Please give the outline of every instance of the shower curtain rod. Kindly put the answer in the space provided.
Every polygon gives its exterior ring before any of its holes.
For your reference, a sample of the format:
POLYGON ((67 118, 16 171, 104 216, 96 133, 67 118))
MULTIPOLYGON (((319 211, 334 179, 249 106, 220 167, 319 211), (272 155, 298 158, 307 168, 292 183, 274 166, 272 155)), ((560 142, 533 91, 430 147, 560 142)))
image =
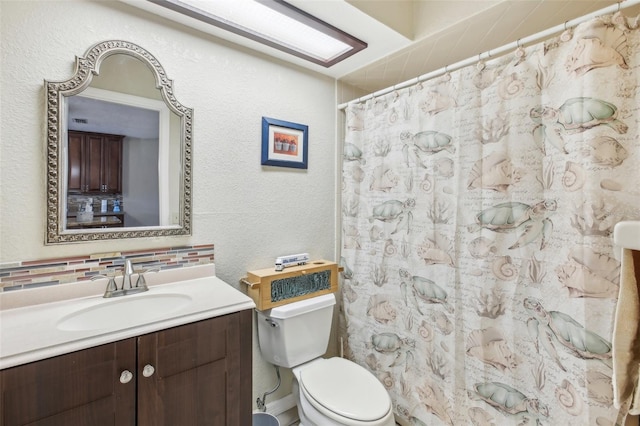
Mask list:
POLYGON ((507 44, 495 49, 490 50, 473 57, 455 63, 406 81, 339 105, 338 110, 344 110, 349 104, 360 103, 376 97, 384 95, 392 92, 439 76, 451 71, 459 69, 484 59, 489 59, 521 46, 525 44, 538 41, 551 35, 560 32, 596 17, 618 11, 633 6, 640 4, 640 0, 622 0, 622 1, 578 18, 571 20, 548 29, 507 44))

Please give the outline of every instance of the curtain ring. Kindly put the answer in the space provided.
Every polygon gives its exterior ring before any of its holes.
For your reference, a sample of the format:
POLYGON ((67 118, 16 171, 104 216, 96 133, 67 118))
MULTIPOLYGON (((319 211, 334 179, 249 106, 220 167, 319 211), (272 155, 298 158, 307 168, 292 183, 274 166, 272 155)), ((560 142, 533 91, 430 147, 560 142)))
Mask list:
POLYGON ((479 53, 478 56, 478 61, 476 65, 476 69, 479 71, 481 71, 485 69, 485 64, 481 57, 481 53, 479 53))
POLYGON ((515 56, 521 60, 525 55, 525 51, 520 44, 520 40, 519 38, 516 42, 517 48, 515 51, 515 56))
POLYGON ((451 75, 449 74, 448 65, 445 65, 444 70, 445 70, 444 77, 443 81, 450 81, 451 79, 451 75))
POLYGON ((560 36, 560 40, 564 42, 568 42, 572 37, 572 31, 568 25, 568 21, 565 21, 564 24, 564 30, 562 34, 560 36))

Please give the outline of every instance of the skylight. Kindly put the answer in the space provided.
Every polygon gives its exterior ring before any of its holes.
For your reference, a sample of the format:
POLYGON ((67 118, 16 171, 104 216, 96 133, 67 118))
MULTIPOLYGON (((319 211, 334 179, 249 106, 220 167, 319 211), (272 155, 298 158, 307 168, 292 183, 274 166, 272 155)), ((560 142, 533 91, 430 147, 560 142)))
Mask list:
POLYGON ((154 3, 207 23, 224 29, 285 52, 324 66, 329 67, 366 48, 367 44, 313 16, 281 0, 147 0, 154 3))

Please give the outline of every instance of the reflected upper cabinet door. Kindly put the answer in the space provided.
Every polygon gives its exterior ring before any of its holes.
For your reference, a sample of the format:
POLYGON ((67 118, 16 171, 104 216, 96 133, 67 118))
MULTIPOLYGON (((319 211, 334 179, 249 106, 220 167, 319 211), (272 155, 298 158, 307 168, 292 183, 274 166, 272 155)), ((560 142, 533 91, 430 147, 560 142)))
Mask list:
POLYGON ((111 136, 106 138, 103 144, 103 177, 104 191, 111 193, 122 193, 122 163, 123 141, 121 136, 111 136))
POLYGON ((84 173, 86 185, 85 188, 85 192, 100 192, 102 188, 103 182, 102 177, 103 173, 102 166, 102 159, 103 137, 99 135, 93 135, 89 134, 85 136, 85 151, 86 155, 85 160, 85 168, 84 173))
POLYGON ((83 160, 84 140, 83 136, 77 133, 71 132, 70 131, 68 141, 68 191, 72 193, 76 192, 80 193, 83 189, 83 179, 84 175, 83 166, 83 160))
POLYGON ((83 193, 92 194, 101 193, 118 194, 122 193, 122 160, 123 136, 69 131, 68 146, 68 193, 73 194, 83 193))

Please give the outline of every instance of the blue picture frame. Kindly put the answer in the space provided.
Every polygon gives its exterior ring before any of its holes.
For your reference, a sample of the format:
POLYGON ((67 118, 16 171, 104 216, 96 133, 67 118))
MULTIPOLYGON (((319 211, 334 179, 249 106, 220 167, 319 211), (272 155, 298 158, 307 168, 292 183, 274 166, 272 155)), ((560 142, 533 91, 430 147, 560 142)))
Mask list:
POLYGON ((304 169, 308 169, 308 126, 267 117, 262 117, 262 152, 261 165, 304 169))

